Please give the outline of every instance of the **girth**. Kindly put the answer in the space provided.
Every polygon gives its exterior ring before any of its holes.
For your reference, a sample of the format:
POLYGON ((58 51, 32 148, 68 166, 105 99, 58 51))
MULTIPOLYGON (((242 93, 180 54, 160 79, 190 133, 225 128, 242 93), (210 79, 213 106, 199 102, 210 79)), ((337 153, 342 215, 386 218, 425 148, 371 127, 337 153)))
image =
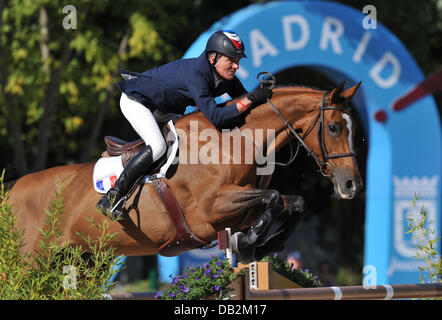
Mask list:
POLYGON ((200 239, 196 236, 193 233, 189 228, 186 221, 181 208, 173 193, 164 178, 160 178, 153 181, 153 185, 159 196, 165 206, 175 228, 175 232, 171 238, 159 248, 159 253, 164 256, 175 256, 190 250, 206 246, 211 243, 200 239))

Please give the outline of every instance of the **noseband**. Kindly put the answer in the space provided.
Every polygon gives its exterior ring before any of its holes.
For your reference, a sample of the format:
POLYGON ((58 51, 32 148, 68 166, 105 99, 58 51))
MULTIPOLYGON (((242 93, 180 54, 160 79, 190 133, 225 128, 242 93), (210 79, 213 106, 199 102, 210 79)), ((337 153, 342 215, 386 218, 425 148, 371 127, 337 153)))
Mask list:
MULTIPOLYGON (((281 118, 284 123, 284 128, 287 128, 303 147, 307 151, 308 155, 313 157, 320 169, 321 174, 329 177, 332 175, 326 175, 325 170, 327 165, 331 167, 330 171, 333 172, 332 167, 328 162, 329 159, 334 159, 348 157, 356 158, 355 151, 352 150, 348 153, 329 154, 325 143, 324 126, 324 111, 329 110, 337 110, 345 113, 350 114, 350 108, 333 106, 325 106, 325 99, 329 91, 328 91, 323 94, 318 114, 303 136, 301 137, 283 115, 269 99, 267 101, 277 115, 281 118), (319 123, 318 134, 318 141, 320 149, 320 157, 317 156, 309 146, 305 143, 305 139, 313 130, 317 123, 319 123)), ((267 80, 266 84, 271 83, 271 88, 274 88, 274 75, 267 74, 273 78, 272 80, 267 80)))

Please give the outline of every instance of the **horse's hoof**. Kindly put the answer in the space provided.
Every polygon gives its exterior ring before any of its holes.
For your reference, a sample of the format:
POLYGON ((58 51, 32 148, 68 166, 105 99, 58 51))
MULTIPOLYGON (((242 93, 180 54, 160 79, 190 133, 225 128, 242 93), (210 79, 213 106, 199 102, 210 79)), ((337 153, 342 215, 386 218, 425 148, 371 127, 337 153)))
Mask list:
POLYGON ((289 197, 290 201, 288 201, 287 207, 289 214, 290 214, 294 212, 303 212, 304 210, 304 204, 305 204, 304 200, 302 196, 294 195, 289 197))
POLYGON ((304 210, 304 200, 302 196, 296 196, 299 197, 295 200, 294 205, 294 210, 297 212, 303 212, 304 210))
POLYGON ((239 238, 246 236, 241 232, 237 232, 232 235, 231 236, 231 244, 232 252, 237 253, 239 253, 238 244, 239 238))
POLYGON ((232 251, 237 254, 238 261, 243 264, 248 264, 253 262, 257 260, 254 257, 254 249, 255 249, 254 245, 249 243, 247 237, 244 233, 240 232, 236 232, 236 233, 232 235, 231 239, 232 245, 232 251))

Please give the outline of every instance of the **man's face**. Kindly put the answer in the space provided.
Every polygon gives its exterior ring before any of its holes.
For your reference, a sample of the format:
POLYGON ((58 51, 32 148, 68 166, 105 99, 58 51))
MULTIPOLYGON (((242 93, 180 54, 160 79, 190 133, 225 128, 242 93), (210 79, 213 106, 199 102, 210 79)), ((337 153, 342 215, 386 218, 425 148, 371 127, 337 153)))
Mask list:
MULTIPOLYGON (((215 66, 216 70, 220 76, 227 80, 232 80, 234 77, 236 72, 239 68, 240 58, 234 58, 222 55, 220 55, 220 57, 217 62, 215 66)), ((213 62, 215 57, 211 55, 210 59, 212 64, 213 62)))

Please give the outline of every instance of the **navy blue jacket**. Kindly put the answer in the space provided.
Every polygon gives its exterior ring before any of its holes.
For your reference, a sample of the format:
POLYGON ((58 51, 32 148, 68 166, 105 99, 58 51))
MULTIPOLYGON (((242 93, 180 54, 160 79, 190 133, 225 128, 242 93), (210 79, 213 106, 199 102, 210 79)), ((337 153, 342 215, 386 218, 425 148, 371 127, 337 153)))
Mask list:
POLYGON ((180 59, 153 69, 140 73, 133 72, 122 70, 122 75, 126 80, 121 81, 116 84, 122 92, 135 99, 152 109, 158 109, 164 113, 173 113, 184 114, 187 106, 198 106, 199 108, 211 123, 218 127, 228 120, 237 117, 238 113, 236 105, 225 106, 225 104, 216 104, 214 98, 223 94, 227 93, 233 98, 243 95, 247 92, 237 77, 232 80, 224 80, 215 88, 214 74, 204 51, 198 58, 184 59, 180 59))

